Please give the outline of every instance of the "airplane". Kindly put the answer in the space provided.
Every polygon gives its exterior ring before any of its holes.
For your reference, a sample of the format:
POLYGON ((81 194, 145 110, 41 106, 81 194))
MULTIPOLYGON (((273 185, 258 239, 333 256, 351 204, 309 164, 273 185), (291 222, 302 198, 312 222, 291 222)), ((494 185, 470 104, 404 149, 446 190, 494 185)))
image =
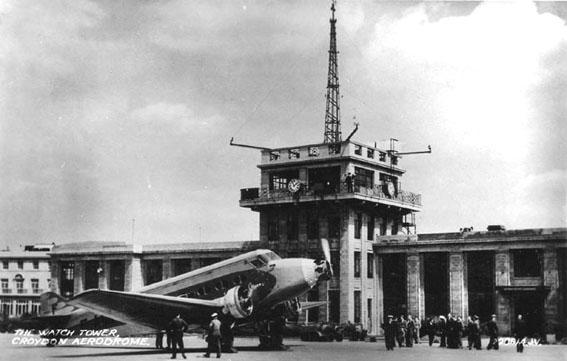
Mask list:
MULTIPOLYGON (((218 313, 227 333, 231 333, 228 325, 242 328, 253 327, 260 337, 260 348, 271 349, 281 348, 282 334, 268 324, 296 316, 303 309, 320 306, 326 302, 312 302, 301 305, 298 299, 321 281, 333 275, 328 241, 322 238, 321 243, 325 259, 289 258, 283 259, 270 250, 259 249, 146 286, 134 292, 93 289, 87 290, 66 301, 52 292, 42 295, 41 316, 34 319, 35 324, 53 330, 115 329, 120 337, 157 333, 164 329, 169 321, 179 314, 190 326, 190 331, 196 331, 209 324, 211 313, 218 313)), ((66 336, 43 331, 44 336, 56 341, 66 336)), ((222 348, 233 350, 232 339, 228 337, 222 348)), ((49 342, 50 347, 57 342, 49 342)))

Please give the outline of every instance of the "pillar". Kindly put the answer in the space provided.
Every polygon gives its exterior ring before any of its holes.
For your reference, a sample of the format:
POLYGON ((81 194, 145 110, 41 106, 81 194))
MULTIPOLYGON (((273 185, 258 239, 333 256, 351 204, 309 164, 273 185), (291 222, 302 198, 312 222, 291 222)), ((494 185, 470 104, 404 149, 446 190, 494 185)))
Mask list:
MULTIPOLYGON (((501 291, 496 290, 495 294, 496 306, 494 312, 497 316, 497 322, 500 334, 510 334, 511 328, 510 312, 511 306, 510 298, 503 295, 501 291)), ((511 283, 510 278, 510 250, 498 250, 495 254, 495 286, 510 286, 511 283)))
POLYGON ((463 252, 451 252, 449 255, 449 294, 450 312, 454 315, 465 317, 467 313, 467 300, 465 296, 465 286, 464 281, 465 277, 464 266, 464 257, 463 252))
POLYGON ((418 253, 411 253, 407 255, 407 309, 408 313, 415 317, 421 318, 420 310, 421 312, 421 297, 420 262, 420 257, 418 253))
POLYGON ((545 300, 545 321, 553 320, 560 321, 557 318, 559 314, 560 303, 559 302, 560 296, 558 291, 559 287, 559 271, 558 264, 557 249, 544 249, 543 254, 543 280, 544 286, 549 287, 550 291, 545 300))
POLYGON ((129 287, 128 291, 135 291, 143 287, 142 267, 141 260, 139 256, 134 255, 129 261, 130 261, 126 268, 127 277, 126 278, 126 288, 129 287))
POLYGON ((84 284, 83 280, 84 276, 84 261, 75 261, 74 264, 73 279, 74 287, 73 294, 76 295, 83 291, 84 289, 84 284))

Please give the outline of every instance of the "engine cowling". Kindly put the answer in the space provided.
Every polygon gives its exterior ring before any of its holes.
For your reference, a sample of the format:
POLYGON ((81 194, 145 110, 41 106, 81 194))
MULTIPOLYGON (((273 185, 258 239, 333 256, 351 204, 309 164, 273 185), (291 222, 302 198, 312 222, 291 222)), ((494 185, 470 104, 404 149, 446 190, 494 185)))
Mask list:
POLYGON ((250 290, 246 288, 241 288, 239 285, 228 290, 226 294, 223 299, 224 307, 234 318, 239 319, 245 318, 251 315, 253 308, 252 296, 250 290))

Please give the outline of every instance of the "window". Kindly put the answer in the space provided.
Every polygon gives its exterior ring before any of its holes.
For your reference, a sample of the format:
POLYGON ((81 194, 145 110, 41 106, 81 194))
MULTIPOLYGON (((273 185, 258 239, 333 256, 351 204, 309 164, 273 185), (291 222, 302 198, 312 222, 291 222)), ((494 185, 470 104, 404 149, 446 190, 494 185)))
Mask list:
POLYGON ((367 222, 367 240, 371 240, 370 241, 374 240, 375 224, 375 217, 373 216, 369 216, 367 222))
POLYGON ((189 258, 185 258, 181 259, 174 259, 172 260, 174 272, 174 276, 180 275, 191 271, 192 267, 192 260, 189 258))
POLYGON ((328 221, 329 237, 330 238, 340 238, 341 229, 341 225, 340 218, 338 217, 329 217, 328 221))
POLYGON ((279 160, 280 158, 280 152, 278 151, 271 151, 270 154, 270 161, 279 160))
POLYGON ((24 286, 24 279, 22 275, 21 274, 17 274, 14 279, 16 291, 16 293, 21 294, 25 293, 24 286))
POLYGON ((340 277, 340 252, 337 250, 333 251, 331 251, 331 261, 333 269, 333 272, 336 277, 340 277))
POLYGON ((522 249, 520 250, 513 250, 514 274, 515 277, 541 277, 543 273, 542 274, 543 265, 543 255, 542 250, 538 249, 522 249))
POLYGON ((270 174, 270 190, 274 190, 287 189, 288 184, 291 179, 299 179, 299 173, 297 169, 293 171, 281 172, 274 172, 270 174))
POLYGON ((354 277, 356 278, 360 278, 361 276, 361 253, 357 251, 355 251, 354 254, 354 277))
POLYGON ((372 253, 368 253, 367 256, 367 278, 371 279, 372 277, 373 279, 374 267, 374 254, 372 253))
POLYGON ((13 301, 10 299, 0 299, 1 311, 3 315, 12 315, 13 311, 13 301))
POLYGON ((375 152, 374 149, 372 149, 368 148, 367 151, 367 157, 371 159, 375 158, 374 157, 375 152))
POLYGON ((9 269, 9 261, 3 261, 3 269, 9 269))
POLYGON ((23 315, 28 313, 28 301, 26 300, 17 300, 16 305, 16 315, 19 316, 23 315))
POLYGON ((287 232, 287 236, 288 240, 297 240, 298 238, 298 219, 297 214, 293 213, 288 214, 287 232))
POLYGON ((154 259, 152 260, 148 260, 144 262, 145 274, 145 285, 149 285, 163 280, 163 263, 161 259, 154 259))
MULTIPOLYGON (((307 321, 311 323, 317 323, 319 320, 319 307, 315 307, 307 310, 307 321)), ((307 294, 307 300, 310 302, 314 302, 319 301, 319 295, 318 288, 314 288, 310 290, 309 290, 307 294)))
POLYGON ((35 315, 39 314, 40 308, 40 302, 38 301, 32 301, 31 308, 31 312, 29 312, 33 315, 35 315))
POLYGON ((355 216, 355 224, 354 237, 355 239, 359 239, 361 238, 362 220, 362 214, 360 213, 356 213, 355 216))
POLYGON ((320 155, 320 151, 319 148, 320 147, 314 146, 308 148, 308 155, 311 157, 319 156, 320 155))
POLYGON ((39 269, 39 261, 35 260, 33 262, 33 269, 35 270, 39 269))
POLYGON ((31 283, 32 293, 36 294, 40 293, 39 290, 39 280, 37 279, 31 279, 31 283))
POLYGON ((380 225, 380 235, 386 235, 387 229, 387 220, 384 218, 382 218, 380 225))
POLYGON ((277 217, 273 216, 268 219, 268 240, 278 240, 279 236, 279 220, 277 217))
POLYGON ((22 261, 17 261, 17 268, 21 270, 23 270, 24 266, 24 262, 22 261))
POLYGON ((329 154, 331 155, 336 154, 340 154, 341 152, 341 144, 332 144, 328 146, 329 154))
POLYGON ((372 187, 374 183, 374 171, 363 168, 357 167, 355 167, 355 186, 370 188, 372 188, 372 187))
POLYGON ((385 162, 386 158, 386 153, 384 152, 379 152, 379 161, 384 162, 385 162))
POLYGON ((361 291, 354 291, 354 323, 360 323, 361 321, 361 291))
POLYGON ((319 237, 319 225, 318 218, 316 214, 308 214, 307 217, 307 227, 308 239, 318 239, 319 237))
POLYGON ((299 159, 300 157, 300 150, 298 149, 290 149, 289 152, 289 159, 299 159))
POLYGON ((400 223, 398 219, 394 217, 392 225, 392 229, 391 234, 393 235, 397 235, 398 233, 399 223, 400 223))
POLYGON ((357 155, 362 155, 362 146, 359 145, 355 145, 355 148, 354 153, 357 155))
POLYGON ((391 164, 393 165, 397 165, 398 163, 398 157, 393 155, 391 157, 391 164))
POLYGON ((9 293, 8 288, 9 290, 9 280, 5 278, 2 278, 0 282, 1 283, 2 293, 9 293))

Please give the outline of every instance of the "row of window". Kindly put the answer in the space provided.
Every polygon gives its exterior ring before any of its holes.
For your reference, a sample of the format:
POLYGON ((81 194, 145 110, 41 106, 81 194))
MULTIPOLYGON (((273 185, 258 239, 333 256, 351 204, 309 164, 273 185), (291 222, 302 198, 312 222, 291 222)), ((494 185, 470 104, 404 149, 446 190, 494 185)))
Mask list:
MULTIPOLYGON (((328 224, 328 234, 321 234, 320 227, 320 218, 314 214, 306 213, 307 239, 318 239, 322 237, 333 238, 341 238, 341 218, 338 216, 331 216, 327 218, 328 224)), ((299 237, 299 215, 293 212, 288 214, 286 221, 287 240, 297 240, 299 237)), ((279 240, 281 223, 279 216, 268 217, 268 240, 279 240)), ((374 240, 375 231, 376 217, 369 214, 366 218, 366 238, 370 241, 374 240)), ((363 219, 363 213, 356 213, 354 221, 354 239, 362 239, 363 219)), ((385 235, 387 230, 387 224, 385 220, 380 223, 380 235, 385 235)), ((399 224, 399 220, 395 220, 392 229, 392 234, 397 234, 399 224)))
POLYGON ((25 265, 27 262, 27 264, 31 263, 32 267, 32 269, 37 270, 39 269, 39 260, 34 260, 30 262, 21 260, 14 261, 10 262, 10 261, 6 260, 2 261, 4 271, 5 270, 11 269, 10 264, 12 264, 12 270, 13 269, 23 270, 25 265), (14 268, 14 264, 16 268, 14 268))
MULTIPOLYGON (((307 169, 307 184, 309 188, 315 192, 329 192, 331 193, 340 191, 341 177, 340 166, 334 167, 325 167, 311 168, 307 169)), ((299 169, 289 169, 291 170, 275 171, 270 173, 269 178, 269 190, 286 190, 290 181, 294 179, 299 179, 299 169)), ((352 180, 354 186, 369 188, 373 188, 375 184, 375 175, 376 171, 361 167, 354 167, 354 176, 352 180)), ((392 181, 397 191, 400 186, 398 182, 398 178, 390 174, 379 172, 379 179, 381 186, 392 181)))
MULTIPOLYGON (((19 273, 12 281, 13 289, 16 291, 12 291, 12 289, 10 286, 10 279, 4 278, 0 279, 1 288, 3 294, 12 293, 23 294, 28 293, 26 288, 24 288, 24 279, 19 273)), ((30 279, 31 292, 35 294, 41 293, 39 286, 39 279, 30 279)))
POLYGON ((40 308, 40 302, 36 300, 20 300, 0 299, 0 309, 3 315, 6 315, 12 317, 17 317, 21 316, 25 314, 35 315, 39 314, 40 308))

